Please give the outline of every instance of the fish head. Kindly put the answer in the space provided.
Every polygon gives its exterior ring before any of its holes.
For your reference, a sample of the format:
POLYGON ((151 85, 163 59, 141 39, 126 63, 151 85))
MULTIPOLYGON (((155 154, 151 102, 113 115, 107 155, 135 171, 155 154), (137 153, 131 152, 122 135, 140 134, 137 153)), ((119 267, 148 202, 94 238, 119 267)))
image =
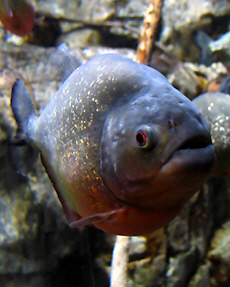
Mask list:
POLYGON ((170 86, 162 87, 161 93, 157 95, 150 90, 145 94, 137 96, 133 101, 114 110, 107 119, 104 125, 101 146, 101 172, 103 180, 108 190, 125 204, 140 208, 159 209, 175 206, 181 206, 196 192, 211 173, 215 159, 215 155, 210 136, 209 123, 197 108, 184 96, 178 91, 170 86))

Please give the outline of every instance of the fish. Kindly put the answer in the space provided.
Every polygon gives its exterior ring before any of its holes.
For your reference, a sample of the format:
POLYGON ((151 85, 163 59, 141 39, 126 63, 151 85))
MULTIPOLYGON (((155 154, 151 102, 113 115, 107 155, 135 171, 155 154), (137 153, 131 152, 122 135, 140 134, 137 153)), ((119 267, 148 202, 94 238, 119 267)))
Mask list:
POLYGON ((210 37, 203 31, 200 30, 196 32, 195 39, 197 44, 200 48, 201 49, 201 53, 199 61, 199 63, 208 66, 212 64, 214 56, 216 53, 225 55, 225 57, 229 58, 230 54, 230 31, 227 32, 221 36, 216 40, 214 40, 210 37))
POLYGON ((192 101, 199 109, 209 121, 211 126, 211 133, 212 141, 216 155, 216 160, 213 172, 213 176, 226 175, 230 176, 230 95, 219 91, 222 90, 229 90, 229 78, 226 78, 227 80, 224 85, 222 84, 218 92, 208 92, 200 95, 192 101))
POLYGON ((112 53, 95 56, 79 67, 71 73, 38 117, 29 94, 22 81, 18 78, 12 87, 11 100, 11 107, 18 126, 18 131, 10 146, 11 158, 16 170, 24 177, 31 170, 39 154, 48 175, 55 189, 71 227, 78 227, 90 224, 106 232, 119 235, 143 235, 154 231, 166 225, 178 214, 185 203, 192 197, 211 174, 215 160, 215 153, 212 144, 208 121, 194 104, 170 84, 164 76, 154 69, 136 62, 124 56, 112 53))
POLYGON ((5 29, 16 35, 21 37, 25 36, 31 32, 35 24, 38 23, 44 19, 42 18, 36 19, 36 17, 34 9, 30 2, 27 0, 0 0, 0 21, 2 22, 4 29, 5 29))

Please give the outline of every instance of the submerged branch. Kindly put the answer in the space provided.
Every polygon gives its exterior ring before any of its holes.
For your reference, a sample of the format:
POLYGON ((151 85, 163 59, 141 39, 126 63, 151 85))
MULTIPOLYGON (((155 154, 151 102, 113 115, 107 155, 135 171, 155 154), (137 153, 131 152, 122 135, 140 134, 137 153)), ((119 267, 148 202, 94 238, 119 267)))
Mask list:
POLYGON ((113 252, 113 254, 111 266, 111 280, 110 287, 126 287, 127 285, 127 269, 128 260, 129 258, 128 253, 130 238, 129 236, 116 236, 116 240, 113 252))
POLYGON ((161 16, 161 10, 163 2, 163 0, 150 0, 149 5, 145 14, 139 45, 138 45, 136 61, 143 64, 148 64, 154 44, 159 26, 159 24, 161 16))

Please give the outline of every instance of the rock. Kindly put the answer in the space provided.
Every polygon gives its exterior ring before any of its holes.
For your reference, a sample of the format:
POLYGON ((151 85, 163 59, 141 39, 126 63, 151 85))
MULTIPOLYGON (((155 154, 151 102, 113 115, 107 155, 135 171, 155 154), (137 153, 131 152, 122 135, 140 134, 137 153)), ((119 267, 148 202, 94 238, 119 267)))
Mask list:
POLYGON ((190 281, 188 285, 188 287, 207 287, 211 286, 211 282, 210 278, 211 268, 210 263, 206 263, 208 264, 202 264, 202 265, 198 267, 198 269, 195 274, 190 281))
POLYGON ((77 47, 81 48, 85 48, 89 46, 95 46, 100 44, 101 38, 99 31, 87 28, 82 28, 75 31, 70 32, 66 34, 64 34, 57 39, 56 44, 58 45, 62 43, 66 43, 69 48, 71 50, 77 47))
POLYGON ((12 275, 16 286, 28 286, 29 278, 33 283, 29 286, 37 286, 38 282, 44 286, 50 286, 44 282, 50 282, 50 275, 58 265, 58 260, 75 249, 72 241, 67 238, 71 235, 76 236, 76 231, 70 230, 68 227, 59 202, 49 180, 46 176, 40 164, 28 180, 15 173, 9 163, 9 159, 5 156, 1 161, 0 166, 0 175, 1 179, 0 190, 1 203, 0 212, 1 219, 0 226, 0 276, 9 284, 12 275), (55 248, 50 247, 55 246, 55 248))
POLYGON ((194 31, 208 29, 212 32, 218 31, 223 23, 224 17, 229 15, 230 11, 230 3, 226 0, 216 1, 212 0, 190 1, 183 0, 179 1, 173 0, 168 0, 164 2, 162 14, 162 23, 163 27, 160 39, 161 42, 168 45, 175 55, 180 59, 184 61, 191 62, 198 61, 199 55, 200 53, 197 45, 194 40, 194 31), (217 22, 218 17, 221 21, 217 22))
POLYGON ((203 26, 212 24, 212 17, 221 17, 229 15, 230 11, 230 5, 229 1, 225 0, 218 1, 212 0, 196 0, 192 2, 189 2, 185 0, 178 1, 174 0, 168 0, 164 2, 162 19, 163 23, 163 29, 161 37, 162 41, 166 41, 166 39, 172 38, 174 33, 178 32, 181 33, 190 33, 195 30, 203 26))
POLYGON ((222 227, 216 231, 215 235, 212 240, 209 252, 208 253, 207 258, 211 261, 214 274, 214 276, 215 280, 219 286, 223 284, 227 287, 230 283, 230 251, 229 247, 230 243, 230 239, 229 235, 230 229, 230 223, 229 221, 225 223, 224 223, 222 227))
POLYGON ((78 0, 77 1, 73 0, 68 1, 62 0, 55 1, 50 0, 46 1, 37 1, 33 1, 35 7, 35 11, 40 14, 43 15, 55 18, 63 18, 65 19, 92 23, 95 22, 101 22, 106 20, 114 15, 116 6, 115 2, 110 0, 104 0, 100 1, 96 0, 92 1, 93 0, 86 0, 82 1, 78 0))

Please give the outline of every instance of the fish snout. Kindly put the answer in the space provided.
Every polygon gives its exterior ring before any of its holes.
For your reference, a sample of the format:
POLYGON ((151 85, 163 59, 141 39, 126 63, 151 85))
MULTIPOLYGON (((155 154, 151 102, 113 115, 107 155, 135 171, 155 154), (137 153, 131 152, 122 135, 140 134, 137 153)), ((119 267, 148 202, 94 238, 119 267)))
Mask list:
MULTIPOLYGON (((212 145, 212 142, 210 130, 210 124, 208 120, 199 112, 194 113, 192 114, 183 114, 183 118, 181 114, 174 115, 174 117, 169 118, 167 122, 169 134, 169 138, 167 143, 165 147, 162 152, 161 159, 162 164, 165 165, 173 156, 176 152, 181 151, 187 151, 187 153, 193 152, 195 156, 197 152, 201 152, 206 150, 206 148, 212 145)), ((213 152, 211 152, 209 156, 213 158, 213 152)))

